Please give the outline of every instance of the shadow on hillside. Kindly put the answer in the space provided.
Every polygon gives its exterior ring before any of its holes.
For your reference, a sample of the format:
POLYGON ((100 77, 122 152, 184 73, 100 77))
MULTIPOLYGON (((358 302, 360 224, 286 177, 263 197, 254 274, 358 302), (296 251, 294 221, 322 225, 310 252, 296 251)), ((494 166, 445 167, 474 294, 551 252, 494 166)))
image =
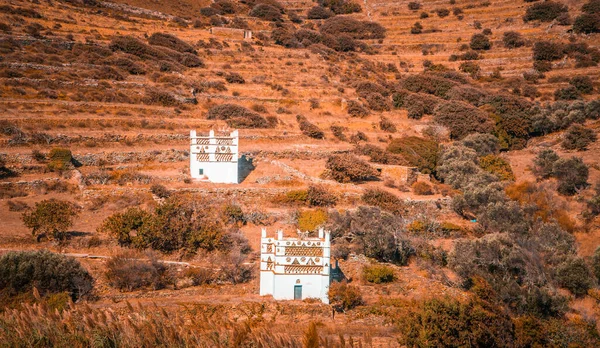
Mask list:
POLYGON ((245 180, 248 175, 255 169, 255 167, 253 163, 253 159, 246 156, 247 155, 243 155, 239 158, 238 163, 238 182, 241 183, 245 180))

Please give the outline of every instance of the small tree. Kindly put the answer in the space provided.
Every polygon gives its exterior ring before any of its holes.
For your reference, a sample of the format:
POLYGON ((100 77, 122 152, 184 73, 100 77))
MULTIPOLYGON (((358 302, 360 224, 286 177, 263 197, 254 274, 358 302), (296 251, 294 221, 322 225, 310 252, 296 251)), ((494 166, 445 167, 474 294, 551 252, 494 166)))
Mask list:
POLYGON ((40 236, 45 236, 51 239, 57 239, 61 240, 65 238, 65 232, 72 226, 74 218, 78 215, 78 211, 70 202, 53 199, 48 200, 44 200, 35 204, 35 208, 31 211, 23 212, 22 219, 26 227, 32 229, 32 233, 39 240, 40 236))

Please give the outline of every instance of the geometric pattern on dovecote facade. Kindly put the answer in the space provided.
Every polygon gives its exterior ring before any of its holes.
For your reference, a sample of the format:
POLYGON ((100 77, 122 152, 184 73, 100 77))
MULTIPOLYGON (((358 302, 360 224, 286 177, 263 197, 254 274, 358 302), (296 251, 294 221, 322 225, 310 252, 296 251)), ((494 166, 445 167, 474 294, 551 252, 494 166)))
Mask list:
POLYGON ((239 136, 237 130, 223 134, 216 134, 214 130, 210 130, 208 134, 202 135, 198 135, 195 130, 190 130, 190 174, 192 178, 217 183, 238 183, 238 152, 239 136))
POLYGON ((277 300, 299 300, 309 298, 318 298, 324 303, 329 303, 328 298, 331 271, 330 252, 330 232, 319 229, 318 237, 307 237, 302 233, 298 232, 298 237, 283 237, 283 231, 279 230, 276 237, 268 237, 264 227, 261 236, 260 295, 271 295, 277 300))

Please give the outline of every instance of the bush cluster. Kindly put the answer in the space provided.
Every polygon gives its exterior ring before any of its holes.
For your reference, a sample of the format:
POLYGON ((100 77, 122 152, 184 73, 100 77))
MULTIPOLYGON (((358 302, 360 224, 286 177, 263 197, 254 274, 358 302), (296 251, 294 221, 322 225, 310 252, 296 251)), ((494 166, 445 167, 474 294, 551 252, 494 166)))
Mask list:
POLYGON ((139 249, 145 249, 149 248, 164 252, 172 252, 180 250, 194 252, 198 249, 203 249, 209 251, 226 247, 223 242, 225 233, 224 227, 221 222, 218 209, 208 209, 195 201, 186 197, 172 195, 152 211, 148 212, 137 208, 130 208, 123 212, 113 214, 106 219, 98 229, 98 232, 109 233, 121 246, 129 246, 139 249))
POLYGON ((336 211, 331 213, 326 227, 331 231, 334 245, 334 251, 338 256, 345 258, 349 252, 360 254, 373 258, 381 262, 388 262, 400 265, 406 265, 415 251, 411 244, 404 234, 402 227, 402 218, 398 215, 392 214, 375 207, 368 207, 360 206, 357 210, 340 213, 336 211))
POLYGON ((524 22, 536 20, 543 22, 550 22, 558 18, 562 14, 568 12, 568 7, 560 3, 549 0, 542 2, 538 2, 531 6, 527 8, 526 13, 523 18, 524 22))
POLYGON ((18 252, 8 252, 0 257, 0 294, 11 296, 32 292, 35 287, 41 295, 47 295, 67 292, 74 301, 78 300, 90 293, 93 287, 94 280, 87 270, 74 258, 46 251, 22 251, 18 252))
POLYGON ((347 103, 347 114, 353 117, 365 117, 369 115, 369 112, 367 108, 366 108, 358 101, 353 100, 349 100, 347 103))
POLYGON ((490 347, 513 346, 515 342, 513 324, 510 317, 499 308, 494 307, 484 302, 473 300, 464 303, 460 301, 448 298, 427 300, 415 307, 411 308, 400 328, 403 333, 402 342, 405 346, 416 347, 430 346, 434 347, 463 346, 490 347))
POLYGON ((567 150, 577 150, 581 151, 586 150, 588 145, 596 141, 597 139, 596 133, 593 130, 577 124, 573 124, 564 132, 561 144, 562 147, 567 150))
POLYGON ((414 93, 420 92, 434 95, 438 97, 446 99, 449 91, 458 84, 458 83, 448 78, 441 77, 431 74, 420 74, 418 75, 409 75, 401 80, 400 87, 414 93))
POLYGON ((280 22, 283 18, 281 9, 276 7, 269 4, 260 3, 260 4, 255 5, 249 13, 249 16, 254 17, 273 22, 280 22))
POLYGON ((166 46, 177 47, 178 49, 187 50, 183 44, 187 45, 186 43, 168 34, 158 34, 159 36, 152 40, 161 44, 159 46, 148 45, 136 38, 131 36, 117 36, 112 39, 109 48, 113 51, 119 51, 136 56, 142 59, 147 60, 155 61, 159 64, 162 71, 178 70, 184 67, 203 67, 205 63, 193 53, 178 51, 166 46))
POLYGON ((207 115, 207 119, 212 120, 225 120, 230 127, 235 128, 269 128, 269 124, 266 119, 257 113, 239 105, 231 104, 222 104, 210 108, 207 115))
POLYGON ((546 178, 553 177, 557 179, 558 183, 558 192, 564 195, 573 195, 579 190, 586 187, 589 175, 589 171, 588 167, 581 158, 573 157, 567 159, 561 158, 553 151, 549 149, 540 151, 533 161, 534 166, 533 171, 535 175, 541 178, 546 178))
POLYGON ((446 127, 450 130, 450 136, 454 139, 461 139, 472 133, 491 133, 494 128, 494 122, 488 117, 486 113, 466 103, 458 101, 451 101, 440 104, 434 109, 434 120, 438 123, 446 127))
POLYGON ((336 16, 325 20, 325 21, 320 28, 321 33, 332 35, 335 37, 344 34, 348 35, 354 39, 384 39, 386 31, 384 27, 375 22, 367 21, 361 21, 345 16, 336 16))

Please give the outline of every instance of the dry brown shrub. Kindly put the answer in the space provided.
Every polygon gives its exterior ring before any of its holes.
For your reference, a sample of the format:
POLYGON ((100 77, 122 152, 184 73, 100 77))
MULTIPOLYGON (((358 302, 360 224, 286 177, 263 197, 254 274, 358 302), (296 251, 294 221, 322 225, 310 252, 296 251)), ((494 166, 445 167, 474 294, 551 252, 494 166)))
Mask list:
POLYGON ((431 195, 434 193, 431 185, 430 185, 425 182, 421 182, 417 181, 412 186, 413 192, 418 195, 431 195))
POLYGON ((348 154, 342 154, 340 155, 333 155, 328 158, 326 166, 329 172, 328 173, 330 177, 339 182, 352 182, 368 180, 379 175, 379 173, 367 163, 355 156, 348 154))

